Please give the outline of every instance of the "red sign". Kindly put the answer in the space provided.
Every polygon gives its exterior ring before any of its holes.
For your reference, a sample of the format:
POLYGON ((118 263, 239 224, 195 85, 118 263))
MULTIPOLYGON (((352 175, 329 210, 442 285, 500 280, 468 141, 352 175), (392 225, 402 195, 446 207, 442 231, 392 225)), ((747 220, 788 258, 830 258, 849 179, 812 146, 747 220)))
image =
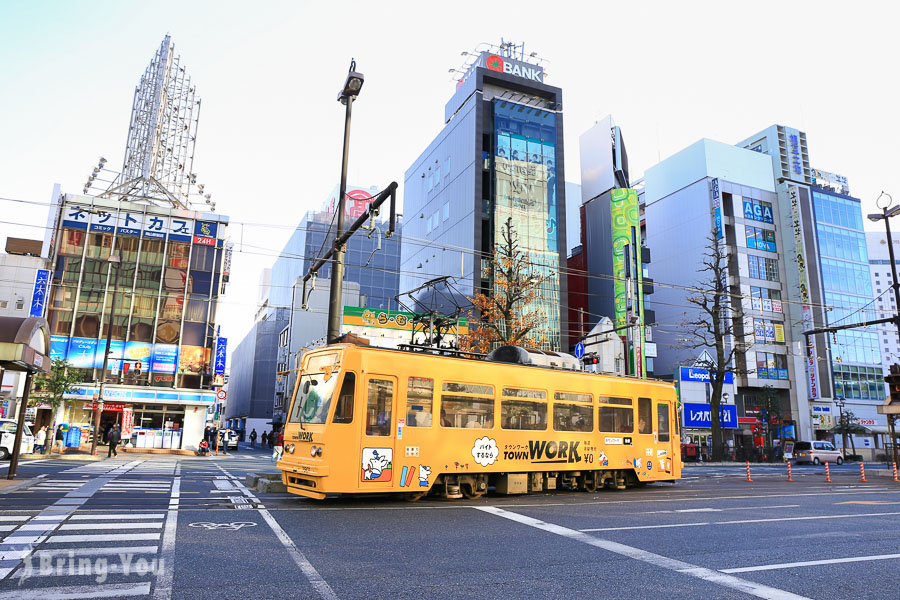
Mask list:
POLYGON ((129 406, 124 408, 122 417, 121 434, 121 438, 130 438, 131 436, 133 424, 133 408, 129 406))
POLYGON ((486 67, 490 70, 500 72, 504 72, 504 62, 502 58, 496 55, 489 55, 486 60, 486 67))
POLYGON ((201 245, 214 246, 216 242, 214 238, 210 238, 197 236, 193 236, 193 243, 201 245))
MULTIPOLYGON (((111 402, 103 402, 103 410, 106 411, 122 412, 125 407, 125 403, 111 402)), ((98 405, 97 401, 92 403, 84 403, 84 410, 98 410, 98 405)))
POLYGON ((738 417, 738 423, 741 424, 754 424, 758 423, 758 419, 754 417, 738 417))
POLYGON ((868 419, 862 418, 858 419, 858 425, 868 426, 872 426, 876 425, 876 420, 874 419, 868 419))
POLYGON ((216 398, 219 400, 225 400, 227 396, 227 394, 225 390, 218 390, 216 394, 216 398))

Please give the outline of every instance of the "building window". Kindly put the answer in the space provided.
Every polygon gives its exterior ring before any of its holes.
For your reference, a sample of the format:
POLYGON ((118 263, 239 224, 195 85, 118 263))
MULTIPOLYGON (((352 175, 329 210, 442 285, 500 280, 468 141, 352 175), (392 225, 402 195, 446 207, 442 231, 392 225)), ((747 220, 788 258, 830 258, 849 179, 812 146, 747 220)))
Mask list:
POLYGON ((771 344, 776 343, 781 344, 785 343, 784 331, 783 324, 765 319, 753 319, 754 327, 754 337, 756 343, 762 343, 771 344))
POLYGON ((24 307, 24 300, 20 299, 17 299, 16 302, 16 310, 22 310, 24 307))
POLYGON ((450 172, 450 157, 445 158, 444 167, 444 175, 445 179, 449 176, 450 172))
POLYGON ((749 226, 745 226, 747 247, 750 248, 772 252, 777 252, 774 230, 768 230, 749 226))
POLYGON ((756 352, 757 364, 757 369, 756 376, 761 379, 784 380, 788 379, 787 361, 785 355, 776 354, 765 352, 756 352))
POLYGON ((1 301, 0 302, 0 308, 4 308, 3 309, 7 308, 8 304, 8 301, 4 300, 3 300, 1 301))
POLYGON ((445 221, 449 220, 450 214, 450 203, 448 202, 443 205, 443 213, 442 220, 445 221))

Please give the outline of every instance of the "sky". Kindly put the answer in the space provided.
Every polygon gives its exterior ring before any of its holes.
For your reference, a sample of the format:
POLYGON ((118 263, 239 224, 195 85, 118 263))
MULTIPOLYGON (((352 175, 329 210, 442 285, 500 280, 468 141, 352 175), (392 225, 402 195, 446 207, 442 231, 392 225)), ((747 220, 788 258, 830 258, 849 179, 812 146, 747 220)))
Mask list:
POLYGON ((194 167, 220 212, 230 217, 229 237, 236 243, 231 282, 218 312, 222 333, 236 344, 251 326, 257 305, 260 272, 272 263, 305 212, 322 206, 339 180, 344 110, 336 100, 352 57, 366 82, 353 110, 348 179, 356 185, 384 188, 394 180, 402 185, 404 172, 442 128, 444 106, 456 88, 448 69, 462 66, 462 54, 481 43, 520 42, 546 60, 547 83, 563 89, 566 181, 580 182, 578 136, 610 113, 626 139, 632 178, 704 136, 733 144, 776 122, 806 131, 812 167, 847 175, 852 195, 862 199, 864 212, 874 212, 874 200, 883 189, 900 200, 898 93, 896 24, 900 6, 889 2, 551 2, 305 2, 6 0, 0 3, 0 244, 9 236, 42 239, 48 208, 9 201, 49 202, 55 182, 66 192, 78 193, 100 155, 121 170, 134 89, 166 33, 170 34, 202 101, 194 167))

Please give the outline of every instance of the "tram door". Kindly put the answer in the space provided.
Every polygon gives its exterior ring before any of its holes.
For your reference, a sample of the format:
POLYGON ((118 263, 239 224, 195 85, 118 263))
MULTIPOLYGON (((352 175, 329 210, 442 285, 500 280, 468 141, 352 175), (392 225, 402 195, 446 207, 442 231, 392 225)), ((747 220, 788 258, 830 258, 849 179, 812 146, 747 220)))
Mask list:
POLYGON ((365 379, 365 410, 364 429, 361 436, 360 456, 361 456, 359 483, 359 489, 388 488, 393 487, 399 474, 395 472, 394 464, 397 378, 389 375, 368 374, 365 379))
POLYGON ((674 426, 673 403, 665 401, 656 401, 657 439, 656 465, 653 465, 658 468, 657 473, 664 474, 672 474, 674 467, 675 457, 674 452, 676 447, 680 449, 680 445, 676 446, 677 439, 674 433, 674 426))

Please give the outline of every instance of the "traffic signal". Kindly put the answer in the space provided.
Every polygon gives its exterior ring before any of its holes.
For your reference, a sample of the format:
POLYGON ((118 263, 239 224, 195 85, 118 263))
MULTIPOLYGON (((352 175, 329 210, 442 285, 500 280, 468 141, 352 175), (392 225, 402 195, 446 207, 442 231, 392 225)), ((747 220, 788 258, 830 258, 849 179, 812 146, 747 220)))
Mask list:
POLYGON ((890 374, 884 377, 885 382, 888 384, 889 390, 889 395, 892 403, 900 403, 900 366, 895 364, 890 366, 890 374))
POLYGON ((599 364, 600 360, 596 355, 585 355, 583 358, 583 364, 588 365, 592 365, 599 364))

